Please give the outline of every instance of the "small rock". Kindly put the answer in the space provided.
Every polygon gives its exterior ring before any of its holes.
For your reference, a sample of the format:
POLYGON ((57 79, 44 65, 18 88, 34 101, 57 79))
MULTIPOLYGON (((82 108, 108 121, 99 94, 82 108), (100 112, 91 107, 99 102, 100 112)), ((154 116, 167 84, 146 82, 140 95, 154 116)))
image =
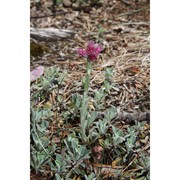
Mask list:
POLYGON ((63 5, 66 7, 70 7, 72 4, 70 0, 63 0, 63 5))

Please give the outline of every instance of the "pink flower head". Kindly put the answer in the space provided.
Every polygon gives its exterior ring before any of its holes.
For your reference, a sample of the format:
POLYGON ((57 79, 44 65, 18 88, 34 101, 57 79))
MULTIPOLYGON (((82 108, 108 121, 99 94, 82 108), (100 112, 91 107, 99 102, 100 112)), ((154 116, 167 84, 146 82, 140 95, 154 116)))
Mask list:
POLYGON ((30 81, 33 82, 34 81, 41 76, 44 72, 44 67, 42 66, 38 66, 40 67, 37 67, 33 70, 30 72, 30 81))
POLYGON ((95 152, 99 152, 103 151, 103 147, 98 145, 98 146, 93 147, 93 151, 95 152))
POLYGON ((98 145, 98 146, 93 147, 93 152, 94 152, 96 157, 98 160, 101 159, 103 148, 104 147, 102 147, 98 145))
POLYGON ((102 50, 103 50, 102 46, 98 44, 96 44, 92 41, 89 41, 86 49, 78 49, 77 51, 79 55, 83 57, 87 57, 90 61, 94 61, 102 50))

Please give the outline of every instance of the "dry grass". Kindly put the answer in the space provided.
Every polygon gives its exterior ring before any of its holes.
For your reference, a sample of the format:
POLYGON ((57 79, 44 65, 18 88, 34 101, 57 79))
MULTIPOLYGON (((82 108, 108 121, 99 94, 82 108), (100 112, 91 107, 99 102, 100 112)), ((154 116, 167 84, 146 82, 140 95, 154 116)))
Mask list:
MULTIPOLYGON (((116 96, 109 97, 108 105, 112 103, 120 107, 120 109, 128 111, 145 111, 149 110, 149 96, 150 74, 149 24, 149 9, 146 8, 138 13, 133 13, 135 9, 142 9, 147 6, 147 3, 138 3, 132 2, 131 6, 126 6, 122 1, 103 1, 102 7, 90 7, 85 11, 76 11, 70 8, 65 8, 62 6, 57 6, 57 13, 61 12, 61 14, 55 17, 51 16, 44 18, 31 19, 31 26, 43 28, 44 27, 52 27, 66 29, 72 29, 76 31, 74 38, 63 41, 51 42, 37 42, 42 45, 50 49, 40 56, 31 58, 31 69, 38 65, 51 66, 58 66, 65 71, 67 71, 68 76, 65 78, 66 86, 63 91, 69 98, 72 92, 81 90, 81 82, 85 72, 85 60, 79 57, 76 53, 77 48, 84 47, 88 40, 93 40, 102 44, 104 49, 98 59, 94 64, 91 82, 91 89, 95 90, 100 87, 104 80, 104 71, 106 67, 114 67, 114 75, 112 80, 116 87, 117 87, 114 93, 116 96), (127 12, 133 12, 127 16, 122 14, 127 12)), ((39 16, 51 14, 51 1, 44 1, 42 6, 39 10, 31 8, 31 16, 39 16)))

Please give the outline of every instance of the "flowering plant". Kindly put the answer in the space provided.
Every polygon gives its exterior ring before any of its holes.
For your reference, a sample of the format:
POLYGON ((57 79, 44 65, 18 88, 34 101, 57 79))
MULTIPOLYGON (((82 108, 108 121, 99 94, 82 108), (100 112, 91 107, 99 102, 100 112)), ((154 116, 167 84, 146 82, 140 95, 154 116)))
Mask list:
POLYGON ((87 141, 86 134, 86 126, 88 123, 86 117, 87 119, 88 111, 87 112, 88 104, 88 92, 90 80, 90 77, 92 66, 91 62, 96 60, 99 54, 103 49, 101 45, 97 44, 92 41, 89 41, 86 49, 78 49, 77 52, 80 56, 85 57, 87 58, 86 65, 86 73, 84 87, 84 93, 82 101, 82 106, 80 111, 81 131, 82 140, 87 141))
POLYGON ((78 54, 83 57, 87 57, 89 59, 87 60, 93 61, 97 59, 97 57, 99 54, 103 49, 101 45, 97 44, 92 41, 89 41, 86 49, 78 49, 78 54))

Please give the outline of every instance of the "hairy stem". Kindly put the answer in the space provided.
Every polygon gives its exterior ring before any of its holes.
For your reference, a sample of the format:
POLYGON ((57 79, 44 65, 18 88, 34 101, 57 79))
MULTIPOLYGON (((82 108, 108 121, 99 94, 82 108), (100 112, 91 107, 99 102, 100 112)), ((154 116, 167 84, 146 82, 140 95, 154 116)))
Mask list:
POLYGON ((84 89, 84 93, 82 101, 82 106, 80 112, 80 118, 81 134, 83 139, 86 140, 86 125, 87 125, 85 121, 87 116, 88 100, 88 92, 90 80, 91 68, 91 62, 88 60, 87 59, 86 66, 86 73, 85 80, 84 89))

